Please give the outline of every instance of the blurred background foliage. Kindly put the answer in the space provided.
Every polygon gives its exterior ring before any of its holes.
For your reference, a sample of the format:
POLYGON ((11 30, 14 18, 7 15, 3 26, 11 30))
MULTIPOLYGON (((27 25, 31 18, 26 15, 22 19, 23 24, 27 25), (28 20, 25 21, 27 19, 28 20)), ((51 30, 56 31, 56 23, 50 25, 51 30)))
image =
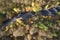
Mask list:
MULTIPOLYGON (((3 40, 5 39, 3 39, 4 37, 5 36, 7 35, 11 37, 11 36, 14 37, 14 40, 18 40, 19 38, 15 38, 15 37, 18 37, 19 34, 20 40, 23 40, 23 39, 21 39, 21 37, 23 38, 26 38, 24 40, 33 40, 34 38, 35 40, 47 40, 47 39, 50 40, 51 39, 51 40, 60 40, 59 37, 60 37, 59 35, 59 32, 60 32, 60 18, 59 17, 60 17, 60 12, 57 13, 58 15, 55 17, 55 16, 43 16, 43 15, 39 15, 39 16, 33 16, 32 18, 27 19, 27 20, 23 21, 24 20, 16 19, 16 21, 14 23, 11 23, 10 25, 6 26, 6 28, 3 30, 0 33, 1 36, 3 37, 3 38, 2 38, 3 40), (4 33, 7 33, 7 34, 4 34, 4 33), (38 34, 35 34, 35 33, 38 33, 38 34), (4 35, 1 35, 1 34, 4 34, 4 35), (11 34, 13 34, 11 35, 11 34), (20 36, 22 36, 20 37, 20 36), (23 37, 23 36, 25 36, 23 37), (42 38, 42 37, 44 37, 42 38)), ((42 10, 42 9, 49 9, 49 8, 52 8, 57 6, 60 5, 60 0, 0 0, 0 25, 2 25, 4 21, 8 20, 8 19, 11 19, 15 15, 19 14, 19 13, 21 13, 21 12, 30 12, 30 11, 34 11, 35 13, 38 13, 38 11, 42 10)), ((8 39, 6 38, 8 40, 8 39)))

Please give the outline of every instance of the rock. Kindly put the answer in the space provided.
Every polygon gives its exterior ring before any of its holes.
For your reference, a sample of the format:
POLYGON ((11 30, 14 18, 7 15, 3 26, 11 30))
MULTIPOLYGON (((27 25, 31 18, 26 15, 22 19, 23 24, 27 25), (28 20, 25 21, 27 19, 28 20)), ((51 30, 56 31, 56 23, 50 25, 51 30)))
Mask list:
POLYGON ((28 40, 31 40, 31 35, 29 33, 27 36, 28 40))
POLYGON ((58 23, 58 26, 60 26, 60 23, 58 23))
POLYGON ((52 36, 53 36, 51 32, 47 32, 46 35, 47 33, 46 37, 48 38, 52 38, 52 36))
POLYGON ((46 36, 46 32, 43 30, 39 30, 38 34, 40 35, 38 36, 46 36))
POLYGON ((32 35, 37 32, 38 32, 38 29, 33 27, 33 28, 30 29, 30 34, 32 35))
POLYGON ((24 40, 28 40, 29 39, 25 36, 24 40))
POLYGON ((28 25, 27 24, 24 31, 27 35, 29 32, 30 26, 28 25))
POLYGON ((23 27, 19 27, 16 31, 13 32, 13 35, 14 37, 23 36, 25 32, 24 33, 23 27))
POLYGON ((26 26, 26 30, 27 30, 31 29, 29 27, 31 26, 27 25, 26 26))
POLYGON ((37 39, 38 40, 44 40, 42 37, 38 36, 37 39))
POLYGON ((0 37, 2 37, 6 35, 7 35, 6 32, 0 30, 0 37))
POLYGON ((20 0, 12 0, 13 3, 20 3, 22 1, 20 0))
POLYGON ((26 40, 24 38, 26 37, 24 36, 20 36, 16 38, 18 39, 16 40, 26 40))
POLYGON ((0 39, 5 40, 12 40, 14 39, 8 36, 5 36, 0 39))

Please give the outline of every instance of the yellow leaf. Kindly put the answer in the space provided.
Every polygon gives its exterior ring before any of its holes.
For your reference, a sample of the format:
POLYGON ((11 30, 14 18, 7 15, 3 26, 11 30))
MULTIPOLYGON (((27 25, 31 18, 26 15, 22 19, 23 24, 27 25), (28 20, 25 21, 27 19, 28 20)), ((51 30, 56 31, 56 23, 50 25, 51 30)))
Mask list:
POLYGON ((49 9, 48 8, 49 5, 46 5, 45 8, 45 9, 49 9))
POLYGON ((34 6, 34 2, 33 1, 31 5, 34 6))
POLYGON ((48 16, 48 20, 50 20, 52 17, 53 16, 48 16))
POLYGON ((55 6, 55 7, 59 5, 60 3, 58 1, 55 6))
POLYGON ((47 18, 49 16, 42 16, 43 18, 47 18))
POLYGON ((58 5, 60 3, 58 2, 55 4, 58 5))
POLYGON ((21 24, 22 22, 22 20, 18 19, 16 19, 16 23, 17 22, 21 24))
POLYGON ((22 24, 23 26, 27 26, 23 23, 22 24))
POLYGON ((37 8, 36 7, 32 7, 32 10, 35 12, 37 12, 37 8))
POLYGON ((31 8, 32 7, 29 6, 25 7, 25 8, 27 12, 31 10, 31 8))
POLYGON ((19 8, 13 8, 13 10, 17 13, 21 11, 19 8))
POLYGON ((59 15, 60 15, 60 12, 56 13, 59 15))
POLYGON ((10 27, 11 28, 14 26, 11 24, 10 27))
POLYGON ((22 20, 18 19, 16 19, 16 21, 17 23, 15 24, 20 25, 18 24, 25 26, 26 26, 23 22, 22 20))
POLYGON ((20 24, 16 23, 17 26, 20 24))
POLYGON ((6 30, 4 31, 8 31, 8 26, 6 26, 6 30))
POLYGON ((34 23, 32 20, 31 23, 34 23))

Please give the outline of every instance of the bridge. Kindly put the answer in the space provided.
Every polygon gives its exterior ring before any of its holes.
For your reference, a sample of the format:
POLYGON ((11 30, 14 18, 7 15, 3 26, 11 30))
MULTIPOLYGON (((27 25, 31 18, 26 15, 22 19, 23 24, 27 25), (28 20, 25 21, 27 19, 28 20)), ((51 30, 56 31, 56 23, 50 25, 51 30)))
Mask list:
POLYGON ((57 15, 57 12, 60 12, 60 6, 56 6, 58 7, 51 8, 46 10, 47 9, 40 10, 39 13, 36 14, 34 11, 28 12, 23 12, 18 14, 14 16, 10 19, 9 19, 2 24, 2 26, 0 26, 0 30, 1 30, 7 26, 11 24, 10 23, 14 22, 14 20, 15 22, 17 18, 18 19, 25 20, 31 18, 34 14, 36 16, 40 15, 49 16, 53 16, 57 15))

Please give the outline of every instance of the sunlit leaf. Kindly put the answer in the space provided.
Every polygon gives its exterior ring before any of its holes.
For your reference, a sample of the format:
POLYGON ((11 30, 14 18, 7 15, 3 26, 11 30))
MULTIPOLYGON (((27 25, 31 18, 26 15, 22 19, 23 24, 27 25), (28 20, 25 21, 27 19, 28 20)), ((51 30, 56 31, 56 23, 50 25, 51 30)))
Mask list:
POLYGON ((40 26, 44 31, 48 31, 48 26, 47 28, 44 24, 40 24, 40 26))
POLYGON ((32 10, 35 12, 37 12, 37 8, 35 7, 36 6, 32 7, 32 10))
POLYGON ((31 8, 32 7, 29 6, 25 7, 25 8, 27 12, 31 10, 31 8))
POLYGON ((20 13, 18 12, 22 11, 18 8, 13 8, 13 9, 16 13, 20 13))
POLYGON ((45 9, 48 9, 49 5, 47 5, 46 4, 45 9))
POLYGON ((34 6, 35 3, 33 1, 31 5, 34 6))
POLYGON ((18 19, 16 19, 16 23, 17 22, 21 24, 22 22, 22 20, 18 19))
POLYGON ((8 31, 9 28, 8 27, 7 25, 5 31, 8 31))
POLYGON ((10 27, 12 28, 13 26, 11 23, 10 27))

